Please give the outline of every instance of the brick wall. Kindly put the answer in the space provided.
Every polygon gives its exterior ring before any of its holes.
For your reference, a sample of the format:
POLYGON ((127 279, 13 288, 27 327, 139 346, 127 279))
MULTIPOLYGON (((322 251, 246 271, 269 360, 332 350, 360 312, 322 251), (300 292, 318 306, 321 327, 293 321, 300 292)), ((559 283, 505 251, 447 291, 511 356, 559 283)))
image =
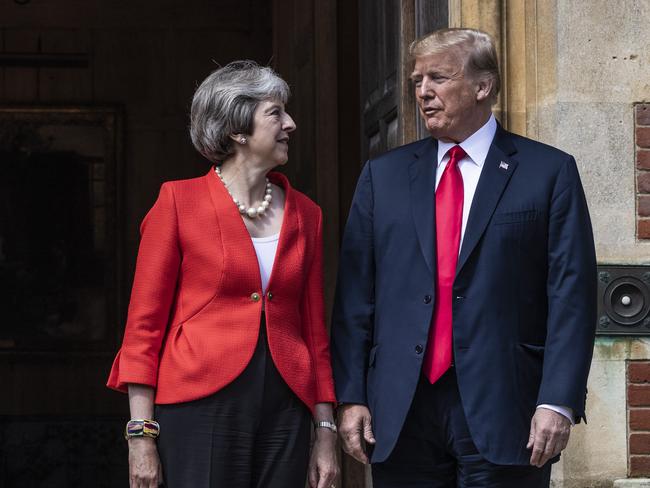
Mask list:
POLYGON ((650 476, 650 361, 629 361, 627 375, 627 386, 629 434, 628 442, 629 462, 629 471, 631 477, 650 476))
POLYGON ((635 110, 636 165, 637 187, 637 237, 640 239, 650 239, 650 103, 641 103, 636 105, 635 110))

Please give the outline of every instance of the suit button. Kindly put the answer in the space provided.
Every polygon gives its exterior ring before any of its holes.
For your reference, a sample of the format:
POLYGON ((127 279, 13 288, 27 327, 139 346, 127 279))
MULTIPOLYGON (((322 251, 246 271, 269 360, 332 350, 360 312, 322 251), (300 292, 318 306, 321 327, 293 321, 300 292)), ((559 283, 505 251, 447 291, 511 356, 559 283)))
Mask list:
POLYGON ((431 295, 425 295, 423 299, 424 303, 427 304, 431 303, 432 299, 431 295))
POLYGON ((270 292, 268 292, 267 294, 267 298, 270 302, 273 298, 273 294, 270 292))
POLYGON ((415 350, 416 354, 421 354, 423 351, 423 346, 419 344, 415 346, 415 350))
POLYGON ((260 294, 256 292, 253 292, 250 297, 252 301, 257 302, 260 300, 260 294))

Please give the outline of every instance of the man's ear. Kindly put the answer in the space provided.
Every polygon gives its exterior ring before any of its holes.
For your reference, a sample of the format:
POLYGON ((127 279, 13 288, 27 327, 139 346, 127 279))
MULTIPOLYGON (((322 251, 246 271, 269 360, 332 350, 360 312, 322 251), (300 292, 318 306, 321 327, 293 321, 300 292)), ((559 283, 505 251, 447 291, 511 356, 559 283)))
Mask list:
POLYGON ((492 92, 493 86, 493 82, 492 78, 488 77, 481 77, 476 84, 476 100, 481 102, 490 98, 492 92))

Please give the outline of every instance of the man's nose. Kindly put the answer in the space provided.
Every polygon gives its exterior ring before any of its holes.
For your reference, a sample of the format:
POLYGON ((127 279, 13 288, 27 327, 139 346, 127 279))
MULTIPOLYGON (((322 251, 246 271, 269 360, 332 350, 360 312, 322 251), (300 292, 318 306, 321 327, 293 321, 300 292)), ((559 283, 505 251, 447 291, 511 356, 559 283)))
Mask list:
POLYGON ((432 98, 434 94, 431 88, 431 84, 426 80, 423 79, 420 83, 416 90, 416 96, 421 99, 425 99, 432 98))

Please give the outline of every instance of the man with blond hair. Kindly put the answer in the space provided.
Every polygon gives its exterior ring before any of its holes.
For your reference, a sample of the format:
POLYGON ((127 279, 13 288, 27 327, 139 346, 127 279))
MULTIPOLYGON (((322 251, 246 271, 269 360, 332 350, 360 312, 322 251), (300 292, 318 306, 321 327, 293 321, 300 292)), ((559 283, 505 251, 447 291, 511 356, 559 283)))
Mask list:
POLYGON ((566 447, 572 424, 584 418, 586 385, 594 342, 596 283, 595 253, 589 215, 575 160, 568 153, 505 131, 494 118, 491 110, 501 86, 494 42, 486 33, 469 29, 443 29, 412 43, 410 51, 415 63, 411 77, 419 111, 432 137, 394 149, 367 162, 360 176, 343 239, 332 329, 332 359, 339 406, 338 419, 344 449, 361 462, 372 462, 374 488, 430 487, 549 487, 551 464, 566 447))

